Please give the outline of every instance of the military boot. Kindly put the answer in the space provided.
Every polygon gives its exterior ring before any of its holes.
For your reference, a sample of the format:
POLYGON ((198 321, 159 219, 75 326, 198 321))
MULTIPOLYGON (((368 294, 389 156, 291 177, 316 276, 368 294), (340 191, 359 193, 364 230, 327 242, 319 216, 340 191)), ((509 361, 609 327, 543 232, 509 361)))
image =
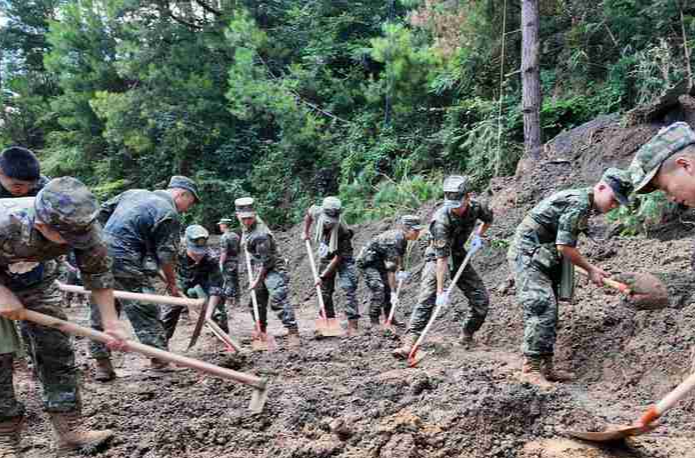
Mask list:
POLYGON ((409 333, 404 336, 403 341, 403 345, 392 352, 393 356, 398 359, 407 359, 410 353, 418 338, 418 336, 412 333, 409 333))
POLYGON ((380 327, 381 325, 380 317, 378 316, 370 316, 370 329, 376 329, 380 327))
POLYGON ((355 336, 359 334, 359 320, 357 319, 348 319, 347 330, 347 335, 350 336, 355 336))
POLYGON ((575 374, 571 372, 567 371, 560 370, 554 367, 553 355, 546 355, 542 357, 541 372, 546 379, 552 382, 569 382, 575 379, 575 374))
POLYGON ((541 367, 542 361, 540 357, 531 357, 527 356, 524 361, 522 368, 521 379, 522 382, 526 382, 530 384, 535 385, 543 389, 552 389, 553 385, 546 379, 541 371, 541 367))
POLYGON ((114 370, 110 358, 100 358, 95 360, 95 373, 94 380, 101 382, 105 382, 113 380, 116 378, 116 374, 114 370))
POLYGON ((22 416, 16 416, 0 423, 0 458, 20 458, 22 455, 20 449, 21 430, 22 428, 24 417, 22 416))
POLYGON ((93 431, 84 426, 82 417, 78 411, 71 411, 73 412, 61 413, 53 412, 49 413, 51 422, 56 436, 56 447, 59 456, 73 450, 79 450, 92 451, 110 439, 114 435, 113 431, 108 430, 102 431, 93 431))
POLYGON ((287 346, 291 348, 297 348, 301 346, 301 342, 300 337, 298 330, 298 328, 294 327, 296 328, 292 328, 288 329, 287 340, 287 346))
POLYGON ((459 343, 463 346, 467 348, 473 346, 474 344, 473 333, 471 333, 465 330, 463 330, 459 339, 459 343))

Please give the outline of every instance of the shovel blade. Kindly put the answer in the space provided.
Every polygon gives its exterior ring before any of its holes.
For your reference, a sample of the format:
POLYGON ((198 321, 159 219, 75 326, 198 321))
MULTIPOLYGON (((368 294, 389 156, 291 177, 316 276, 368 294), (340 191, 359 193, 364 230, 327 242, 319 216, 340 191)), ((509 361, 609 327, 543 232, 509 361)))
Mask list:
POLYGON ((267 387, 260 389, 256 388, 253 391, 252 397, 249 406, 249 410, 254 413, 261 413, 267 400, 268 394, 267 387))
POLYGON ((426 352, 418 351, 410 354, 407 361, 408 365, 408 367, 413 368, 417 367, 417 366, 422 360, 426 358, 428 354, 426 352))
POLYGON ((640 435, 652 430, 653 428, 637 426, 628 426, 626 427, 620 427, 600 432, 592 432, 568 431, 568 435, 576 438, 594 442, 607 442, 618 441, 633 436, 640 435))
POLYGON ((317 333, 324 337, 340 337, 344 335, 343 329, 342 329, 338 320, 334 318, 324 319, 320 318, 316 320, 316 329, 317 333))

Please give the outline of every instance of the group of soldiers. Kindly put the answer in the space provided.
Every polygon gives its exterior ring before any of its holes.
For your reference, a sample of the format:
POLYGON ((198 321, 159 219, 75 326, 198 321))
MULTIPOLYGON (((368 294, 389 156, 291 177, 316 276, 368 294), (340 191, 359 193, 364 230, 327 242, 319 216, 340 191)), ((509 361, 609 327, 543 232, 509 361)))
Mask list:
MULTIPOLYGON (((133 300, 114 301, 114 289, 145 293, 153 291, 143 260, 153 257, 170 296, 207 297, 219 327, 228 333, 226 305, 239 300, 239 264, 248 255, 250 286, 258 301, 258 330, 266 332, 268 305, 287 330, 288 346, 300 346, 298 323, 289 297, 289 272, 271 231, 257 213, 252 197, 235 200, 236 217, 241 227, 241 236, 231 230, 232 219, 222 219, 219 255, 208 249, 209 232, 199 224, 186 227, 182 244, 180 216, 201 200, 194 180, 174 175, 165 190, 129 190, 101 205, 85 185, 71 176, 48 180, 40 174, 39 162, 31 151, 15 146, 0 152, 0 426, 0 457, 19 457, 24 408, 15 396, 13 384, 14 359, 23 347, 11 320, 22 320, 24 308, 65 319, 58 282, 58 258, 71 253, 84 285, 92 293, 91 324, 111 337, 110 344, 91 343, 96 380, 107 381, 115 378, 109 352, 125 348, 126 333, 117 315, 124 310, 140 342, 166 350, 182 311, 178 306, 161 307, 133 300)), ((610 274, 588 261, 577 249, 578 238, 587 228, 590 216, 627 204, 630 194, 661 190, 674 202, 695 207, 695 133, 684 123, 676 123, 663 129, 637 152, 629 170, 608 169, 593 187, 563 190, 543 200, 530 211, 518 227, 507 256, 515 279, 517 300, 524 313, 522 380, 545 389, 553 382, 572 380, 572 374, 555 369, 553 358, 557 336, 558 300, 572 284, 572 266, 582 267, 598 286, 610 274)), ((343 221, 341 200, 330 196, 307 210, 301 238, 311 241, 320 258, 318 280, 328 319, 337 315, 333 301, 336 279, 346 296, 345 312, 349 335, 359 332, 358 270, 369 289, 369 318, 374 325, 398 303, 397 285, 409 279, 405 261, 408 243, 422 237, 424 228, 418 215, 402 215, 396 228, 372 238, 355 257, 352 244, 353 230, 343 221)), ((433 314, 433 308, 448 305, 452 291, 446 284, 463 263, 469 247, 483 247, 485 234, 493 221, 493 213, 485 204, 474 199, 466 176, 448 176, 443 183, 444 203, 431 216, 425 240, 427 244, 419 296, 400 346, 392 355, 405 359, 433 314)), ((83 424, 74 352, 70 338, 61 331, 21 321, 21 329, 43 390, 43 402, 54 429, 58 451, 96 446, 114 435, 111 431, 90 431, 83 424)), ((466 264, 456 285, 469 301, 468 315, 461 320, 460 343, 469 346, 487 317, 490 299, 485 285, 471 264, 466 264)), ((172 370, 166 361, 151 359, 149 368, 156 373, 172 370)))

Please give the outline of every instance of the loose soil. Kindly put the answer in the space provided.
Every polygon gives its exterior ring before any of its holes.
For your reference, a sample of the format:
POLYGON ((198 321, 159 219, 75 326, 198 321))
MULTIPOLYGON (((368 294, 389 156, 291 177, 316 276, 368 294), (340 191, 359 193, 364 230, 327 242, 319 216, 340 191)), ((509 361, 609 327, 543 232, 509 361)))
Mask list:
MULTIPOLYGON (((663 310, 635 310, 611 290, 597 288, 580 278, 574 302, 561 304, 556 361, 577 374, 577 380, 545 393, 518 381, 522 332, 521 311, 505 284, 507 278, 506 247, 520 219, 537 201, 558 189, 595 182, 605 166, 625 164, 633 153, 660 126, 643 126, 623 130, 616 118, 600 119, 546 145, 546 158, 527 176, 496 180, 482 199, 488 199, 496 211, 496 222, 490 232, 492 242, 473 262, 491 291, 491 306, 488 320, 476 337, 475 347, 467 349, 456 343, 460 327, 455 311, 467 311, 467 302, 460 292, 454 293, 454 306, 436 324, 425 348, 428 354, 417 369, 410 369, 389 355, 400 341, 368 328, 365 306, 360 337, 317 339, 313 335, 316 306, 309 265, 298 228, 276 234, 292 274, 292 298, 301 319, 302 349, 287 350, 281 323, 271 316, 269 331, 276 336, 280 347, 276 353, 229 354, 207 331, 189 355, 219 365, 263 376, 270 380, 269 396, 264 413, 252 415, 247 409, 252 389, 185 370, 156 378, 146 368, 146 360, 132 353, 114 357, 119 379, 106 385, 93 382, 85 339, 75 342, 82 374, 85 422, 91 427, 115 429, 117 437, 95 457, 119 457, 288 457, 296 458, 359 457, 408 458, 433 457, 570 458, 695 458, 695 396, 690 396, 665 416, 662 426, 652 433, 617 444, 599 446, 567 438, 567 430, 602 430, 611 424, 626 425, 635 420, 642 410, 674 388, 690 372, 695 342, 695 305, 692 295, 693 276, 690 265, 691 226, 680 221, 661 226, 647 237, 617 238, 604 218, 594 218, 591 233, 594 240, 584 239, 579 247, 592 261, 613 272, 646 271, 656 274, 668 286, 672 304, 663 310)), ((18 378, 18 392, 29 408, 24 444, 27 457, 50 457, 51 437, 39 400, 40 385, 23 372, 18 378)), ((400 318, 406 320, 416 300, 422 251, 414 249, 410 269, 415 274, 403 292, 400 318)), ((232 332, 248 348, 253 327, 245 297, 232 314, 232 332)), ((392 220, 356 226, 355 250, 373 236, 391 227, 392 220)), ((194 322, 182 322, 171 346, 175 352, 185 352, 194 322)), ((70 308, 71 318, 83 324, 89 322, 86 308, 70 308)), ((340 311, 345 300, 338 289, 337 302, 340 311)), ((366 300, 366 288, 360 284, 360 300, 366 300)), ((423 216, 431 215, 432 205, 422 210, 423 216)))

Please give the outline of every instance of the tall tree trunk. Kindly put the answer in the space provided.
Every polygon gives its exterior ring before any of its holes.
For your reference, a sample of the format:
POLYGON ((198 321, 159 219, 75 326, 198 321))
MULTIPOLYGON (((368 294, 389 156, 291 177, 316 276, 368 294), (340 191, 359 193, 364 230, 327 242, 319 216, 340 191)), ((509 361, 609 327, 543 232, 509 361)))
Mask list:
POLYGON ((540 60, 539 17, 539 0, 522 0, 521 20, 522 30, 522 56, 521 67, 523 92, 522 101, 522 107, 524 126, 524 140, 525 146, 524 155, 517 168, 517 174, 527 171, 541 156, 542 141, 540 123, 540 110, 542 102, 542 97, 540 83, 540 71, 539 66, 540 60))

